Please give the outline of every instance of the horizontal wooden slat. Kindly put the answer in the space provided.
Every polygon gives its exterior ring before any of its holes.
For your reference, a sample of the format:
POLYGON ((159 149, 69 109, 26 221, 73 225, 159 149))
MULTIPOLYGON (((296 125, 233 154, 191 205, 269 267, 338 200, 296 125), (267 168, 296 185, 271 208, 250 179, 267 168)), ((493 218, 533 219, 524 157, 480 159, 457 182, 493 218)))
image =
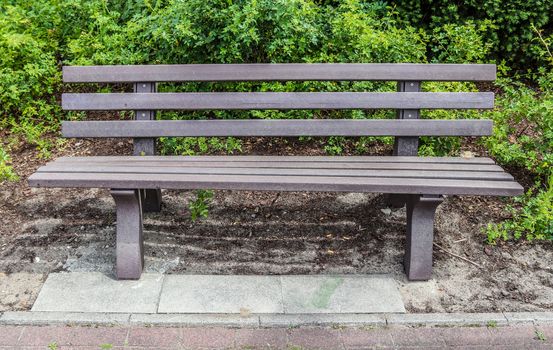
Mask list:
MULTIPOLYGON (((280 160, 276 157, 258 156, 255 161, 248 161, 228 160, 242 157, 228 156, 211 157, 210 161, 199 157, 159 156, 142 157, 138 156, 134 157, 113 156, 111 157, 83 157, 75 159, 69 157, 56 160, 47 164, 65 167, 75 167, 84 165, 99 166, 153 167, 165 168, 170 167, 215 168, 249 168, 314 169, 350 169, 373 170, 406 170, 445 171, 468 171, 491 172, 503 172, 502 168, 495 164, 485 163, 453 162, 449 163, 405 161, 378 161, 378 157, 366 157, 374 159, 370 161, 337 161, 333 162, 325 161, 294 161, 280 160)), ((334 157, 348 159, 349 157, 334 157)), ((402 157, 406 158, 417 158, 415 157, 402 157)))
POLYGON ((138 165, 132 166, 121 164, 67 163, 50 163, 40 168, 37 172, 66 173, 110 173, 133 174, 199 174, 222 175, 262 175, 285 176, 318 176, 361 177, 402 178, 452 179, 493 180, 513 180, 512 176, 504 172, 452 171, 405 170, 344 169, 342 168, 330 169, 290 168, 233 167, 185 167, 177 165, 161 167, 151 164, 138 165))
POLYGON ((242 155, 215 156, 204 155, 200 156, 111 156, 75 157, 60 157, 49 163, 66 162, 76 163, 80 162, 93 163, 97 162, 108 163, 119 163, 123 161, 129 161, 138 164, 154 161, 163 162, 184 162, 188 161, 203 162, 219 161, 230 162, 254 162, 263 161, 284 163, 293 162, 307 163, 312 162, 321 163, 325 162, 340 163, 346 162, 350 163, 435 163, 452 164, 450 163, 473 164, 496 164, 491 158, 483 157, 428 157, 406 156, 288 156, 242 155))
POLYGON ((199 93, 67 93, 62 95, 62 108, 66 110, 253 110, 272 110, 317 109, 329 110, 342 109, 489 109, 494 107, 494 93, 490 92, 465 93, 457 92, 391 92, 387 93, 371 92, 201 92, 199 93))
POLYGON ((315 63, 311 64, 207 64, 161 65, 109 66, 63 66, 63 80, 68 83, 87 82, 97 83, 146 82, 214 81, 333 81, 348 80, 357 81, 370 80, 393 81, 492 81, 496 79, 496 66, 492 64, 388 64, 367 64, 363 63, 347 64, 334 64, 315 63))
POLYGON ((157 121, 66 121, 62 122, 62 136, 67 137, 88 137, 92 138, 113 137, 142 137, 217 136, 371 136, 477 136, 490 135, 492 131, 492 120, 415 120, 399 119, 397 120, 210 120, 176 121, 161 120, 157 121))
POLYGON ((369 192, 448 195, 452 194, 477 195, 518 195, 522 193, 522 187, 513 181, 454 180, 434 179, 392 178, 384 178, 304 176, 271 176, 249 175, 212 175, 164 174, 78 173, 55 173, 37 172, 29 177, 29 185, 35 187, 71 187, 126 188, 211 189, 298 191, 369 192))

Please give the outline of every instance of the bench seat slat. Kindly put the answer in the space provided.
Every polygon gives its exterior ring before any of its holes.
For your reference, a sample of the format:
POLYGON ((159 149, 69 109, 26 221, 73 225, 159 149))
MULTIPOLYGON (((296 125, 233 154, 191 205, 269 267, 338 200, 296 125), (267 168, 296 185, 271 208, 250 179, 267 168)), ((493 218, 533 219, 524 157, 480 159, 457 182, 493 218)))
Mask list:
POLYGON ((37 172, 29 177, 29 184, 34 187, 79 187, 102 188, 140 188, 193 189, 250 190, 295 191, 369 192, 450 195, 522 195, 522 187, 514 181, 492 181, 480 180, 436 179, 405 178, 357 177, 291 176, 231 175, 221 175, 161 174, 81 173, 59 173, 37 172))
POLYGON ((492 64, 434 64, 382 63, 375 64, 365 63, 301 63, 297 64, 199 64, 163 65, 75 66, 63 66, 63 80, 67 83, 88 83, 159 82, 204 81, 339 81, 343 80, 356 81, 370 80, 391 81, 492 81, 496 79, 496 66, 492 64))
POLYGON ((342 109, 490 109, 494 107, 494 92, 489 92, 200 92, 196 93, 62 93, 62 109, 67 110, 242 110, 278 110, 311 109, 331 110, 342 109))
POLYGON ((110 173, 133 174, 202 174, 235 175, 263 175, 286 176, 292 175, 297 176, 330 176, 353 177, 408 178, 451 179, 494 180, 513 180, 512 176, 504 172, 453 171, 406 170, 340 169, 279 168, 239 168, 229 167, 225 168, 203 167, 190 167, 170 166, 164 167, 143 165, 145 166, 107 165, 102 164, 96 165, 92 164, 76 165, 69 164, 61 165, 52 164, 42 167, 38 172, 63 173, 110 173))
POLYGON ((66 121, 62 123, 62 136, 67 137, 88 137, 92 138, 123 137, 192 137, 201 136, 205 137, 232 136, 236 137, 255 136, 386 136, 481 136, 490 135, 492 131, 492 120, 409 120, 405 119, 389 120, 353 120, 317 119, 315 120, 202 120, 112 121, 66 121))
POLYGON ((77 156, 73 157, 59 157, 52 162, 113 162, 118 163, 122 161, 142 162, 159 161, 211 161, 240 162, 256 162, 262 160, 266 161, 291 162, 330 162, 375 163, 441 163, 448 164, 452 163, 471 164, 496 164, 491 158, 483 157, 424 157, 402 156, 269 156, 247 155, 217 156, 201 155, 203 156, 166 156, 162 157, 156 156, 104 156, 82 157, 77 156))
MULTIPOLYGON (((81 162, 51 162, 46 166, 59 166, 68 168, 81 166, 83 163, 92 166, 157 167, 161 169, 168 167, 195 168, 257 168, 280 169, 337 169, 380 170, 403 170, 452 171, 504 172, 500 166, 493 164, 433 163, 399 162, 316 162, 302 162, 270 160, 265 160, 261 159, 254 162, 232 162, 221 160, 202 161, 184 160, 167 160, 160 158, 156 160, 147 161, 121 160, 81 162)), ((39 168, 39 171, 44 168, 39 168)))

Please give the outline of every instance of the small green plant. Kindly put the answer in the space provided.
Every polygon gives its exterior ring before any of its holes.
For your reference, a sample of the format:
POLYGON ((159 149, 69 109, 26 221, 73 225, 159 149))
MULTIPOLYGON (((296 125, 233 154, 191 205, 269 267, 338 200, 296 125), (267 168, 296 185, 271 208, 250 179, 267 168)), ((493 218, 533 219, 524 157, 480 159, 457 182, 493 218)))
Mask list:
POLYGON ((209 204, 210 204, 213 197, 213 191, 209 190, 197 190, 195 193, 196 197, 194 200, 190 201, 189 206, 190 214, 192 221, 196 221, 200 217, 206 218, 208 215, 209 204))
POLYGON ((535 334, 537 339, 541 341, 546 341, 547 339, 544 333, 540 330, 535 330, 535 334))
POLYGON ((100 347, 100 349, 104 350, 108 350, 113 348, 113 345, 108 343, 104 343, 106 344, 101 344, 100 347))
POLYGON ((553 240, 553 175, 550 175, 548 189, 539 189, 539 185, 534 188, 529 190, 525 195, 515 199, 521 206, 518 208, 509 207, 513 218, 499 223, 490 223, 487 227, 487 240, 488 244, 496 244, 498 240, 504 240, 525 238, 530 241, 535 240, 553 240))
POLYGON ((58 344, 56 342, 52 342, 48 344, 48 349, 51 350, 57 350, 58 348, 58 344))
POLYGON ((487 322, 487 327, 490 328, 496 328, 498 324, 497 321, 493 320, 491 320, 487 322))
POLYGON ((0 146, 0 182, 5 181, 17 181, 18 177, 11 166, 11 159, 8 153, 0 146))

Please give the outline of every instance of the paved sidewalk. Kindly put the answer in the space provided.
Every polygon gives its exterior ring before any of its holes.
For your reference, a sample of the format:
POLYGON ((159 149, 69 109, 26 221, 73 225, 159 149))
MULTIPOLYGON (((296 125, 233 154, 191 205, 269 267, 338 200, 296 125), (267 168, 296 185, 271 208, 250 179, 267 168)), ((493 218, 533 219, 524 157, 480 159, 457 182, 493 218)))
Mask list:
POLYGON ((389 327, 369 329, 349 328, 275 328, 268 329, 228 328, 179 328, 157 327, 87 327, 65 326, 0 326, 0 349, 168 349, 283 349, 287 350, 314 349, 477 349, 514 349, 518 350, 531 349, 553 349, 553 325, 524 325, 524 326, 490 327, 415 328, 401 327, 389 327))
POLYGON ((111 277, 100 273, 50 273, 33 306, 31 311, 46 312, 79 312, 187 314, 287 314, 406 313, 396 281, 390 275, 291 275, 266 276, 254 275, 177 275, 143 274, 140 280, 115 280, 111 277))

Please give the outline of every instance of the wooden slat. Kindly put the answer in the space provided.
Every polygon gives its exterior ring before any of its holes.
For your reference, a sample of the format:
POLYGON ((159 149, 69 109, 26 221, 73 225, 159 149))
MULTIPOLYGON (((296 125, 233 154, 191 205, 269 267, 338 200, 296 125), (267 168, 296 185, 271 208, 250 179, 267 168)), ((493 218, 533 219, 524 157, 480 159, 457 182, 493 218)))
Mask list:
POLYGON ((62 136, 67 137, 86 137, 95 138, 138 137, 231 136, 239 137, 244 136, 474 136, 491 135, 492 129, 492 120, 331 120, 318 120, 198 120, 176 121, 172 120, 148 121, 66 121, 62 122, 62 136))
MULTIPOLYGON (((391 162, 373 162, 369 163, 359 162, 290 162, 268 161, 247 162, 205 161, 179 161, 153 160, 146 163, 129 160, 129 161, 122 160, 117 162, 108 161, 104 162, 99 161, 88 163, 97 166, 113 166, 114 164, 131 167, 141 167, 145 166, 154 167, 188 167, 197 168, 201 167, 208 168, 271 168, 306 169, 354 169, 377 170, 420 170, 443 171, 476 171, 503 172, 502 168, 494 164, 471 164, 453 163, 449 164, 439 163, 417 163, 409 162, 403 163, 399 162, 395 163, 391 162)), ((60 164, 71 167, 82 163, 60 162, 53 162, 52 164, 60 164)))
POLYGON ((489 109, 494 107, 494 93, 490 92, 463 93, 459 92, 321 92, 200 92, 196 93, 68 93, 62 94, 62 109, 67 110, 253 110, 272 110, 317 109, 329 110, 340 109, 489 109))
POLYGON ((483 157, 427 157, 405 156, 288 156, 244 155, 216 156, 203 155, 201 156, 142 156, 138 157, 132 156, 110 156, 74 157, 60 157, 49 163, 58 162, 109 162, 118 163, 122 161, 131 161, 140 164, 144 162, 157 161, 179 162, 194 161, 200 162, 205 161, 246 162, 268 161, 272 162, 276 161, 280 163, 291 162, 325 162, 340 163, 344 162, 361 163, 385 163, 389 162, 396 163, 441 163, 448 164, 452 163, 473 164, 496 164, 491 158, 483 157))
POLYGON ((147 82, 211 81, 333 81, 348 80, 357 81, 370 80, 393 81, 401 80, 426 81, 492 81, 496 79, 496 66, 492 64, 382 64, 333 64, 316 63, 312 64, 198 64, 176 65, 145 65, 123 66, 63 66, 63 80, 68 83, 89 82, 96 83, 147 82))
POLYGON ((333 177, 293 176, 228 175, 153 174, 87 173, 47 173, 37 172, 29 177, 29 185, 35 187, 81 187, 104 188, 156 188, 179 189, 207 189, 249 190, 300 191, 367 192, 450 195, 450 194, 467 195, 522 195, 522 187, 513 181, 452 180, 434 179, 390 178, 333 177))
POLYGON ((254 168, 232 167, 223 168, 207 167, 182 167, 177 165, 164 167, 150 165, 132 166, 127 165, 82 163, 70 164, 61 162, 48 164, 40 168, 37 172, 64 173, 97 173, 146 174, 195 174, 228 175, 263 175, 286 176, 311 176, 366 177, 397 178, 455 179, 490 180, 513 180, 512 176, 503 172, 454 171, 403 170, 371 170, 345 169, 341 168, 333 169, 280 168, 254 168))

